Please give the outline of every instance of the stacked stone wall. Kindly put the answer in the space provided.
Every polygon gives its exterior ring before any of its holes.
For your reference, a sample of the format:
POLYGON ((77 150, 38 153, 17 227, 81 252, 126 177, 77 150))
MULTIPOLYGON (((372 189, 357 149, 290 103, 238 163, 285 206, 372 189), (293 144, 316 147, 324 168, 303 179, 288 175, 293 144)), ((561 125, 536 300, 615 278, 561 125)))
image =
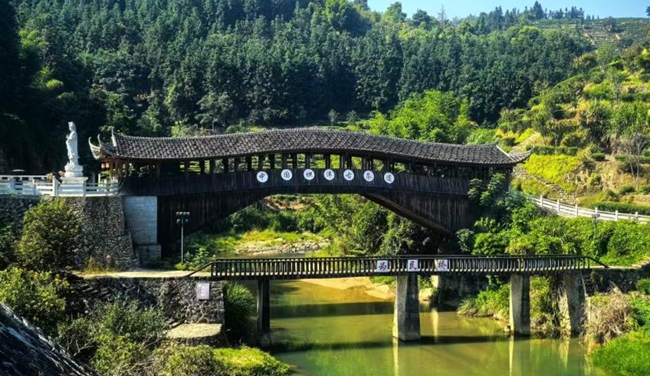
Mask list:
POLYGON ((126 227, 122 199, 121 197, 65 197, 66 205, 79 214, 82 222, 85 242, 84 249, 80 251, 80 267, 101 268, 108 268, 120 270, 129 269, 138 266, 138 259, 134 252, 130 233, 126 227))
MULTIPOLYGON (((73 284, 74 293, 77 301, 83 301, 90 305, 99 302, 112 301, 119 298, 127 298, 134 299, 146 306, 152 307, 156 306, 162 310, 170 324, 191 323, 223 324, 225 315, 224 302, 224 283, 217 281, 205 281, 193 278, 127 278, 97 277, 96 278, 80 279, 73 284), (208 300, 199 300, 196 291, 198 282, 207 282, 210 286, 210 296, 208 300)), ((78 307, 83 310, 88 307, 78 307)))
POLYGON ((10 224, 16 225, 18 230, 22 230, 23 217, 26 211, 31 207, 38 204, 41 200, 37 197, 15 197, 8 196, 0 198, 0 226, 4 226, 10 224))

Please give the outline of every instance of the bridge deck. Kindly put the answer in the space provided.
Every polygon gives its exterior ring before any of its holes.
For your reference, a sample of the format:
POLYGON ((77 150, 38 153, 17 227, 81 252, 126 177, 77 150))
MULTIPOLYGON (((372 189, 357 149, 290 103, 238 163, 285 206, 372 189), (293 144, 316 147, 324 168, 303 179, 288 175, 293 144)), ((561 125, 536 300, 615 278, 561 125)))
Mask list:
POLYGON ((326 278, 391 275, 392 276, 412 273, 420 275, 449 274, 544 274, 590 270, 597 262, 587 257, 577 256, 549 256, 545 257, 519 256, 481 257, 441 255, 437 256, 370 257, 359 258, 347 257, 255 259, 216 259, 198 270, 209 269, 211 278, 221 280, 326 278))

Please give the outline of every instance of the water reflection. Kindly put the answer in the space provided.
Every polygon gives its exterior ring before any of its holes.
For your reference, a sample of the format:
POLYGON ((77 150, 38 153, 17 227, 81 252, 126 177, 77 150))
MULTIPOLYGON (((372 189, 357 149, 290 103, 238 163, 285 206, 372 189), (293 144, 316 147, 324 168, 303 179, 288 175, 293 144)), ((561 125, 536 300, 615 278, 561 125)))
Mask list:
POLYGON ((484 375, 604 375, 595 369, 591 369, 585 359, 584 352, 578 341, 542 340, 536 339, 514 340, 504 335, 500 324, 488 319, 458 318, 454 312, 439 312, 422 306, 421 320, 422 340, 418 342, 399 342, 391 337, 393 302, 368 296, 361 289, 339 290, 298 282, 273 282, 272 287, 272 313, 273 351, 278 358, 296 366, 297 375, 357 376, 484 375))

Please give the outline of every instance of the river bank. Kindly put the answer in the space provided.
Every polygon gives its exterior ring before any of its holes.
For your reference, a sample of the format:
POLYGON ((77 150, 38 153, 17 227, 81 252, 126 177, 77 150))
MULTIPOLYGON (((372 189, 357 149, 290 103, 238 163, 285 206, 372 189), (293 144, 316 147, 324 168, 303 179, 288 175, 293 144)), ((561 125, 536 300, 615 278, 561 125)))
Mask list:
MULTIPOLYGON (((341 278, 319 279, 303 279, 302 282, 335 289, 339 290, 356 289, 363 289, 366 294, 370 296, 384 300, 394 299, 395 295, 395 291, 390 285, 373 283, 369 277, 356 277, 352 278, 341 278)), ((433 289, 431 288, 420 289, 419 297, 420 301, 428 301, 432 295, 433 289)))

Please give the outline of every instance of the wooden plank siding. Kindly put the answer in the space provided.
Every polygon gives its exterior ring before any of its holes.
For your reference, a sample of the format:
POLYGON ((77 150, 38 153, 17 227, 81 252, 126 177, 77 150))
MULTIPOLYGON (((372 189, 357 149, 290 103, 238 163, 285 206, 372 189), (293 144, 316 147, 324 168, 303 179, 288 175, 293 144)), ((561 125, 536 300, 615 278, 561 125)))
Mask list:
POLYGON ((256 175, 259 171, 242 171, 209 175, 167 176, 159 178, 153 177, 127 177, 122 180, 120 190, 123 195, 152 196, 172 196, 177 195, 250 191, 251 190, 271 190, 275 193, 358 193, 399 191, 443 195, 466 196, 469 190, 470 179, 440 177, 402 173, 394 173, 395 180, 391 185, 384 181, 383 172, 373 171, 375 176, 373 181, 369 182, 363 178, 364 170, 353 170, 354 178, 350 181, 343 179, 343 170, 334 170, 336 176, 332 181, 328 181, 323 174, 325 169, 314 169, 315 177, 311 181, 304 178, 303 174, 306 169, 298 168, 289 169, 293 175, 292 179, 288 181, 283 180, 281 176, 281 170, 264 170, 270 177, 266 183, 257 182, 256 175))

